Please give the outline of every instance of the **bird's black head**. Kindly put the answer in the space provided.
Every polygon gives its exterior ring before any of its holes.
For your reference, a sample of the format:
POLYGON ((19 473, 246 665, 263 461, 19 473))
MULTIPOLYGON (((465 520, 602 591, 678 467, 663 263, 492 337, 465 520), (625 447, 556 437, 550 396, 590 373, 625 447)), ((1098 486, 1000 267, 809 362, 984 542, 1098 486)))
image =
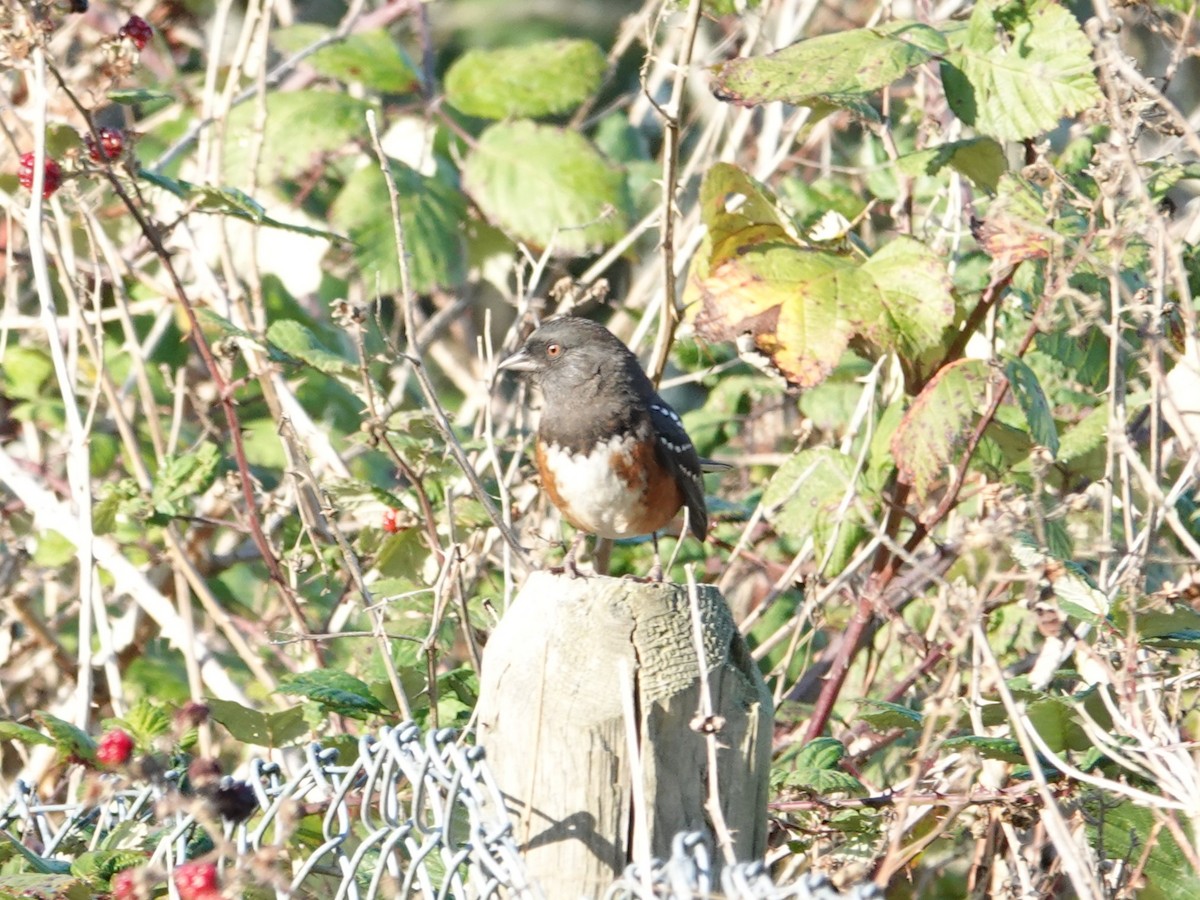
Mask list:
POLYGON ((647 381, 635 357, 622 342, 602 325, 579 317, 565 316, 548 321, 531 334, 521 349, 500 363, 499 369, 527 374, 538 384, 548 402, 585 403, 602 392, 623 394, 647 381))

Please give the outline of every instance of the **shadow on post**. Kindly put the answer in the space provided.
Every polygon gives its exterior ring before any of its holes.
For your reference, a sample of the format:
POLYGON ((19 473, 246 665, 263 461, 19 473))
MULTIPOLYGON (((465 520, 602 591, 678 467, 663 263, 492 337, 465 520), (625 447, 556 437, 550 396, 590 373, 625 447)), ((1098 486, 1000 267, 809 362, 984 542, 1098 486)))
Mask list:
POLYGON ((484 652, 478 736, 507 802, 531 874, 549 898, 598 896, 629 863, 670 856, 672 837, 687 830, 706 834, 716 859, 744 861, 761 858, 766 846, 766 813, 772 728, 771 697, 718 589, 698 584, 695 601, 701 624, 698 634, 692 623, 693 602, 686 585, 643 583, 604 577, 576 578, 542 572, 533 574, 492 635, 484 652), (701 657, 706 667, 707 697, 700 676, 701 657))

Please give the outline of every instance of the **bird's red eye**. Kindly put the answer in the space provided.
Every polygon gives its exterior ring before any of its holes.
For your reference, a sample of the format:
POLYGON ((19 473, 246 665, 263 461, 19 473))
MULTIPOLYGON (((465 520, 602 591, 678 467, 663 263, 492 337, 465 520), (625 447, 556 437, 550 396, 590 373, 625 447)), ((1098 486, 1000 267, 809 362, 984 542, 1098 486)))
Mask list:
POLYGON ((546 346, 546 355, 551 358, 556 358, 561 354, 562 350, 561 346, 557 343, 552 343, 546 346))

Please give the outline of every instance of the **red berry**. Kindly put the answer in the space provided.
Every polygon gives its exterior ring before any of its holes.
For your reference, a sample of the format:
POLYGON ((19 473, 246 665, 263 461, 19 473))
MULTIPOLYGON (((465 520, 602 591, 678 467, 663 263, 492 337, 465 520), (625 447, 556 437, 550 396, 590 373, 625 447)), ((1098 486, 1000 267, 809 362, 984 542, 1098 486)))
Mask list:
POLYGON ((124 730, 116 729, 103 735, 99 743, 96 755, 97 761, 106 766, 115 766, 124 764, 128 761, 134 746, 134 741, 124 730))
POLYGON ((118 36, 129 39, 140 52, 150 40, 153 33, 153 28, 148 22, 139 16, 134 15, 129 18, 126 24, 119 29, 118 36))
POLYGON ((138 897, 135 868, 127 868, 115 874, 110 882, 110 887, 114 900, 134 900, 138 897))
MULTIPOLYGON (((62 185, 62 170, 58 163, 48 157, 44 161, 43 198, 48 199, 62 185)), ((35 154, 31 151, 21 155, 18 174, 20 184, 27 189, 32 190, 34 175, 35 154)))
POLYGON ((395 533, 399 531, 401 527, 399 520, 400 510, 393 508, 385 511, 383 515, 382 526, 383 530, 389 533, 395 533))
POLYGON ((90 131, 83 136, 90 158, 97 163, 119 159, 124 149, 124 133, 120 129, 110 128, 100 128, 96 130, 99 137, 99 142, 90 131))
POLYGON ((175 870, 173 880, 182 900, 204 900, 209 896, 218 896, 217 871, 216 866, 210 862, 189 862, 180 866, 175 870))

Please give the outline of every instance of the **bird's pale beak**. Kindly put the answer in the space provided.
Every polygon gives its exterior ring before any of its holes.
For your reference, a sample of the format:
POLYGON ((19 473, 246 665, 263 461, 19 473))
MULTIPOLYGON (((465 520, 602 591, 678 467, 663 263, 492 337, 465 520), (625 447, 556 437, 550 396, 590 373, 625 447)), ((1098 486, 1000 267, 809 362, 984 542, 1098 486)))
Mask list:
POLYGON ((497 367, 497 371, 504 370, 523 373, 534 371, 537 367, 537 363, 524 347, 500 362, 497 367))

